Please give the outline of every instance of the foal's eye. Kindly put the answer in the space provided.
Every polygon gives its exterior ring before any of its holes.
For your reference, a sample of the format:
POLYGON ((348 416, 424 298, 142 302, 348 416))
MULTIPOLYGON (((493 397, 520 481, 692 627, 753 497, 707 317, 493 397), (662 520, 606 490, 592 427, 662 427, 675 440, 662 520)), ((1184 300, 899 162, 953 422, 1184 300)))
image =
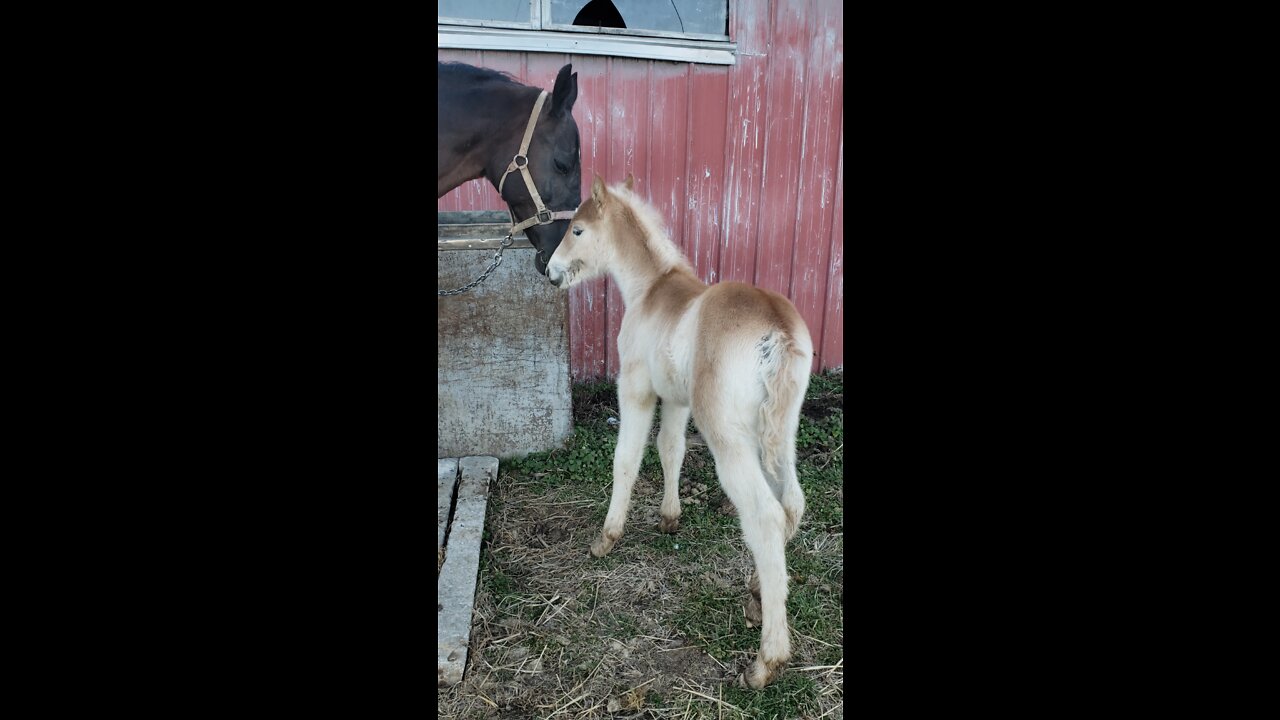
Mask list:
POLYGON ((575 236, 579 236, 583 233, 583 228, 579 226, 575 226, 573 229, 573 233, 575 236))
POLYGON ((557 170, 558 171, 563 174, 567 174, 569 171, 569 167, 565 164, 559 160, 555 160, 554 164, 557 170))

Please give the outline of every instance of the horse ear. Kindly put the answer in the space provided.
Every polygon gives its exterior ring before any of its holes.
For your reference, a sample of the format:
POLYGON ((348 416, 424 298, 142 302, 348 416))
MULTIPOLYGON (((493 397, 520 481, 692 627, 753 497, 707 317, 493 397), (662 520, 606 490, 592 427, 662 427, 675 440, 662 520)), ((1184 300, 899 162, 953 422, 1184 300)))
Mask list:
POLYGON ((626 177, 624 183, 626 189, 631 190, 633 189, 634 179, 633 174, 629 172, 626 177))
POLYGON ((566 115, 570 113, 577 96, 577 74, 571 72, 572 64, 567 64, 559 71, 553 88, 551 114, 555 116, 566 115))
POLYGON ((602 205, 605 193, 605 188, 601 178, 595 174, 592 186, 592 198, 598 206, 602 205))

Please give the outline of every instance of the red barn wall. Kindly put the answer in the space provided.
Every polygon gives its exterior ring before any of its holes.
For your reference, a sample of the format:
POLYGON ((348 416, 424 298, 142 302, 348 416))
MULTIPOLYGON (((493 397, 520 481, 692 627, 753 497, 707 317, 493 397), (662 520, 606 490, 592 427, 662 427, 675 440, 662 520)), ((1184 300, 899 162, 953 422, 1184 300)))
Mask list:
MULTIPOLYGON (((584 198, 589 196, 593 174, 618 183, 630 172, 636 177, 636 191, 656 204, 676 241, 706 283, 735 279, 777 291, 792 299, 809 326, 815 349, 814 370, 843 366, 843 7, 839 0, 796 2, 773 0, 730 0, 730 37, 737 45, 736 65, 722 66, 584 55, 438 49, 438 58, 506 71, 524 83, 550 90, 560 67, 571 62, 580 79, 574 113, 581 135, 584 198)), ((603 277, 570 290, 571 371, 576 380, 618 375, 617 336, 624 306, 613 282, 603 277)), ((506 206, 486 179, 466 183, 437 201, 439 211, 504 210, 506 206)))

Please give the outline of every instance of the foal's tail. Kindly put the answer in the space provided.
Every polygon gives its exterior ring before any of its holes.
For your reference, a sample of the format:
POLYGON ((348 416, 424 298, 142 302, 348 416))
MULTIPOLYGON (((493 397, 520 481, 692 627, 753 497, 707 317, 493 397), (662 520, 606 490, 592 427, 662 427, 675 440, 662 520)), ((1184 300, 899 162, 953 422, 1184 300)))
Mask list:
POLYGON ((798 343, 792 334, 781 330, 774 330, 760 342, 765 399, 760 407, 759 418, 763 468, 773 483, 779 482, 779 462, 793 462, 795 436, 799 410, 808 382, 808 375, 812 352, 798 343))

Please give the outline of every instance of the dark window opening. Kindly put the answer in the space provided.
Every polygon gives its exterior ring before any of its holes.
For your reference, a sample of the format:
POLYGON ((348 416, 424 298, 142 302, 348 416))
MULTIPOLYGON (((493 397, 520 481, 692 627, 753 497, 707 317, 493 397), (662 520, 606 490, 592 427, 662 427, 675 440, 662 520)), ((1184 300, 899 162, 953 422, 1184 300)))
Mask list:
POLYGON ((723 0, 550 0, 550 25, 570 25, 586 28, 625 28, 641 34, 648 30, 669 33, 728 36, 728 1, 723 0))
POLYGON ((590 0, 575 17, 572 24, 578 26, 595 27, 626 28, 627 26, 621 14, 611 0, 590 0))
POLYGON ((728 40, 728 0, 438 0, 438 17, 448 20, 458 18, 460 24, 492 25, 498 27, 523 27, 534 30, 571 29, 578 32, 598 32, 617 36, 674 35, 689 35, 708 40, 728 40), (535 12, 540 6, 548 10, 540 15, 535 12), (605 29, 623 32, 603 33, 605 29))

